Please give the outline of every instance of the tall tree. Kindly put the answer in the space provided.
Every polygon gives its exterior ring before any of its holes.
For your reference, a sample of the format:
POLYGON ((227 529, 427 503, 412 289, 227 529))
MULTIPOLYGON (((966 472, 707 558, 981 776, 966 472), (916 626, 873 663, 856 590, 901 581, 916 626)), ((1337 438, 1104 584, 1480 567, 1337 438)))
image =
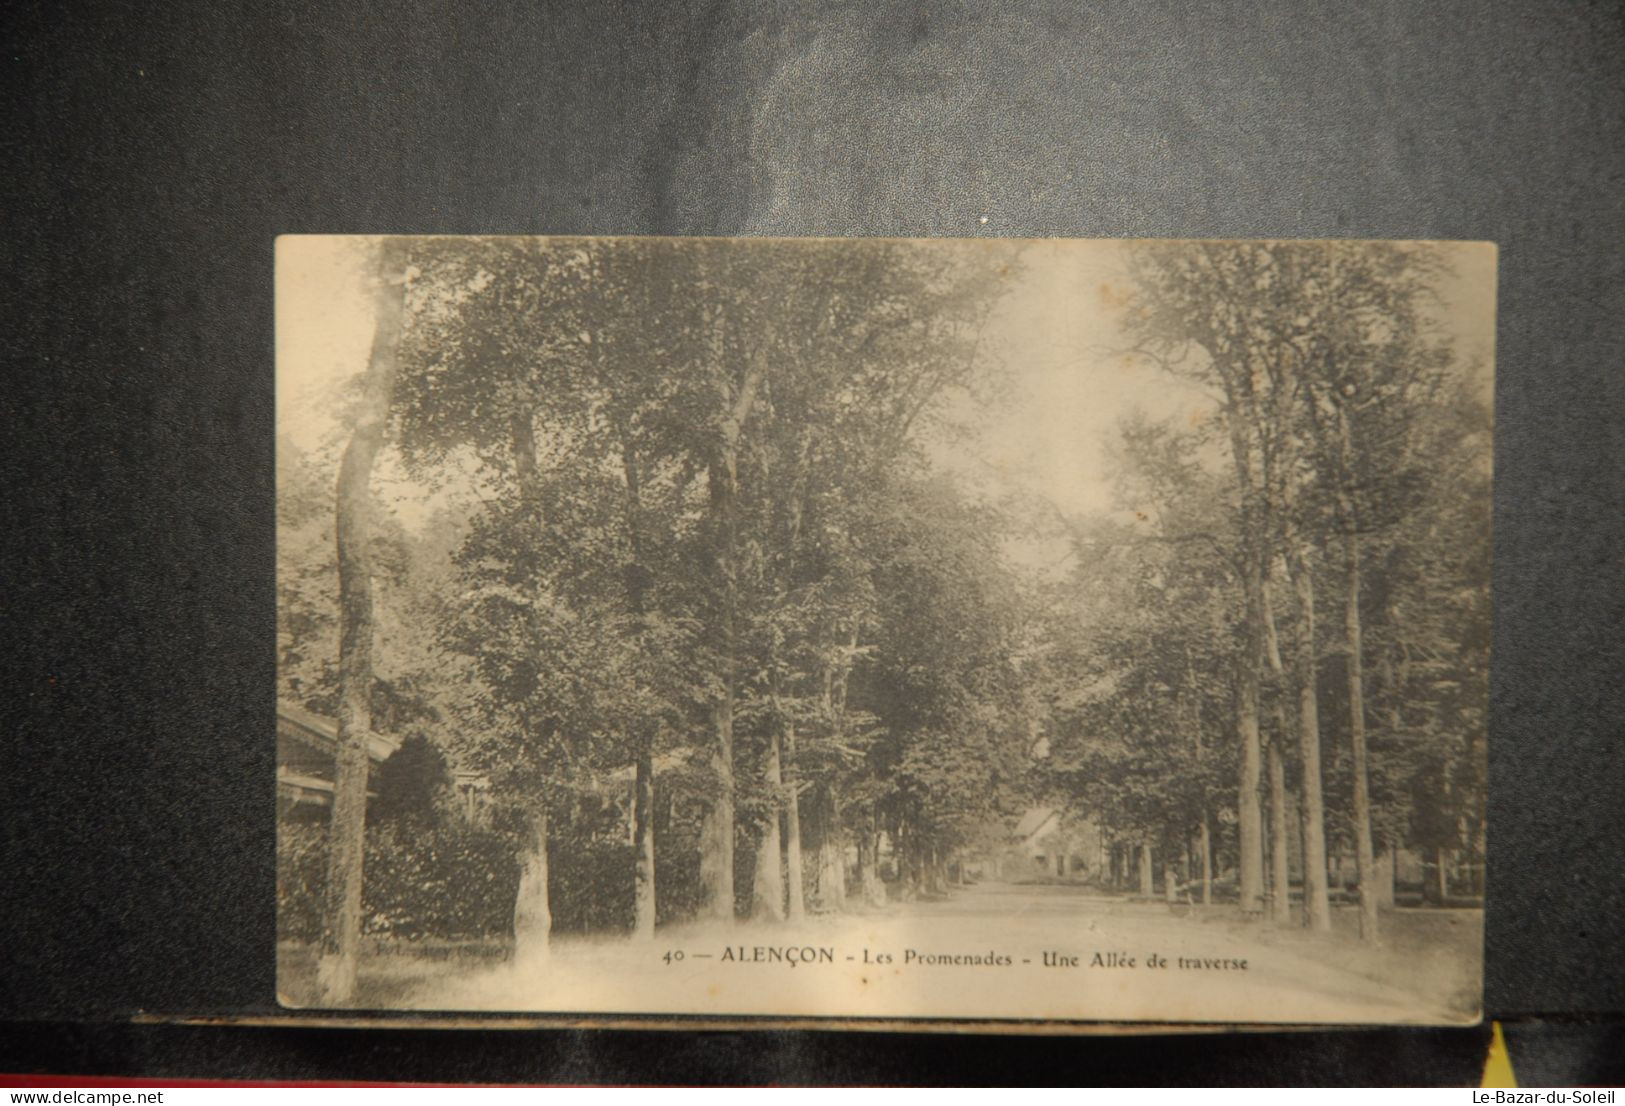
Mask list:
MULTIPOLYGON (((733 821, 735 761, 741 754, 757 763, 769 800, 760 824, 758 912, 777 914, 782 874, 775 875, 777 824, 793 803, 798 836, 804 780, 785 781, 799 766, 788 758, 791 687, 825 679, 844 687, 844 672, 795 671, 785 665, 803 648, 834 657, 856 626, 815 619, 778 644, 766 622, 792 620, 808 589, 832 584, 818 577, 817 560, 800 555, 810 503, 832 485, 862 497, 875 487, 868 474, 915 445, 910 438, 949 394, 986 369, 975 337, 1000 288, 1000 267, 1009 261, 995 250, 925 250, 910 242, 872 242, 857 250, 836 242, 797 242, 750 249, 724 243, 695 258, 701 269, 694 282, 711 325, 690 409, 703 415, 693 452, 707 477, 712 646, 719 665, 713 720, 718 795, 707 832, 707 873, 714 913, 732 915, 718 901, 732 878, 732 837, 720 823, 733 821), (746 698, 765 695, 772 709, 751 714, 777 720, 746 747, 736 750, 746 698), (815 644, 805 634, 819 622, 835 636, 815 644), (768 645, 765 670, 751 667, 760 659, 763 642, 768 645), (756 671, 773 673, 760 687, 753 684, 756 671)), ((833 842, 840 834, 839 803, 832 800, 833 776, 820 784, 833 842)))
MULTIPOLYGON (((410 471, 433 483, 462 468, 495 493, 461 557, 473 570, 463 616, 475 613, 491 633, 489 643, 504 642, 526 655, 540 647, 537 632, 495 631, 510 614, 534 629, 539 600, 540 532, 546 522, 542 484, 547 443, 538 433, 539 423, 579 424, 580 398, 565 355, 572 320, 564 309, 580 279, 578 259, 558 241, 428 239, 420 246, 421 287, 414 299, 417 338, 408 346, 399 402, 402 453, 410 471)), ((558 738, 556 717, 529 700, 546 681, 539 656, 523 655, 496 661, 478 633, 460 636, 488 693, 473 700, 484 724, 518 728, 501 744, 508 754, 490 765, 521 813, 521 880, 514 913, 516 944, 525 956, 545 955, 553 921, 548 889, 548 757, 558 738)))
POLYGON ((1126 327, 1140 348, 1162 364, 1216 384, 1222 393, 1221 410, 1235 478, 1239 575, 1245 602, 1244 647, 1235 672, 1235 718, 1240 757, 1238 810, 1241 903, 1245 913, 1262 913, 1264 901, 1263 834, 1260 788, 1262 773, 1261 695, 1266 633, 1266 582, 1277 506, 1270 480, 1281 439, 1267 417, 1268 402, 1253 323, 1271 309, 1263 295, 1269 288, 1267 248, 1250 251, 1245 245, 1216 244, 1199 247, 1148 247, 1130 256, 1140 296, 1126 327))
POLYGON ((355 424, 341 463, 335 498, 335 526, 339 588, 338 745, 329 834, 329 857, 318 981, 324 1005, 345 1006, 355 1001, 361 927, 362 866, 368 768, 368 740, 372 730, 373 650, 373 599, 370 542, 373 514, 371 479, 375 461, 384 442, 397 375, 407 281, 407 239, 385 238, 379 244, 373 299, 374 335, 355 424))
POLYGON ((1301 814, 1305 924, 1312 930, 1330 932, 1331 922, 1325 840, 1325 815, 1318 688, 1319 674, 1315 589, 1310 560, 1300 544, 1286 554, 1286 574, 1295 592, 1298 606, 1296 660, 1302 810, 1301 814))
MULTIPOLYGON (((1239 242, 1137 249, 1130 262, 1141 296, 1127 326, 1140 349, 1167 369, 1218 387, 1237 489, 1238 559, 1246 602, 1246 655, 1237 675, 1237 727, 1242 751, 1240 827, 1243 905, 1262 892, 1262 855, 1256 800, 1261 687, 1265 673, 1278 682, 1286 675, 1274 634, 1269 582, 1276 565, 1283 563, 1299 603, 1304 628, 1297 655, 1299 773, 1303 795, 1306 914, 1311 927, 1330 926, 1321 874, 1324 870, 1318 706, 1314 663, 1313 576, 1305 557, 1301 499, 1310 471, 1300 406, 1306 383, 1299 343, 1327 320, 1325 289, 1304 271, 1326 248, 1324 244, 1239 242)), ((1276 853, 1283 851, 1283 820, 1275 818, 1276 853)), ((1290 724, 1283 709, 1276 725, 1283 739, 1290 724)))
POLYGON ((1301 420, 1321 486, 1328 490, 1342 564, 1343 613, 1352 783, 1352 817, 1360 891, 1362 938, 1378 940, 1378 876, 1373 838, 1362 603, 1364 534, 1394 526, 1415 507, 1417 488, 1423 483, 1414 446, 1426 419, 1434 414, 1433 396, 1454 356, 1449 344, 1430 332, 1426 306, 1443 268, 1434 250, 1416 244, 1324 244, 1317 252, 1294 251, 1289 275, 1299 289, 1300 314, 1292 320, 1301 328, 1290 346, 1296 378, 1301 380, 1301 420))

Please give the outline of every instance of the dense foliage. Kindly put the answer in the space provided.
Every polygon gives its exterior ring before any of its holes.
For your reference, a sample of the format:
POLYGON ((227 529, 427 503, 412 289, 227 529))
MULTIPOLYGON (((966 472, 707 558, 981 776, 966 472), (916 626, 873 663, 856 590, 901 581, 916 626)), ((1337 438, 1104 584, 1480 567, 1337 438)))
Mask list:
MULTIPOLYGON (((941 446, 989 408, 1008 370, 979 338, 1019 268, 1019 250, 993 243, 679 241, 549 239, 413 240, 406 259, 398 363, 388 414, 391 475, 430 494, 425 518, 378 513, 372 529, 372 727, 415 736, 375 775, 363 913, 368 932, 458 938, 532 929, 632 931, 699 914, 781 917, 887 895, 932 893, 957 861, 997 854, 1022 811, 1045 801, 1099 827, 1112 872, 1211 890, 1230 871, 1246 910, 1288 885, 1325 869, 1327 851, 1360 856, 1362 889, 1374 894, 1373 850, 1421 847, 1477 855, 1486 697, 1488 412, 1428 306, 1444 262, 1427 248, 1252 243, 1132 247, 1123 333, 1148 381, 1161 371, 1199 382, 1217 398, 1212 419, 1185 425, 1130 418, 1111 445, 1119 509, 1091 518, 988 502, 938 464, 941 446), (1059 575, 1015 565, 1009 542, 1052 540, 1057 515, 1073 560, 1059 575), (473 814, 449 798, 448 761, 489 785, 473 814)), ((281 694, 317 711, 340 701, 332 499, 334 461, 283 443, 279 469, 281 694)), ((280 873, 285 936, 309 936, 315 837, 290 830, 280 873)))

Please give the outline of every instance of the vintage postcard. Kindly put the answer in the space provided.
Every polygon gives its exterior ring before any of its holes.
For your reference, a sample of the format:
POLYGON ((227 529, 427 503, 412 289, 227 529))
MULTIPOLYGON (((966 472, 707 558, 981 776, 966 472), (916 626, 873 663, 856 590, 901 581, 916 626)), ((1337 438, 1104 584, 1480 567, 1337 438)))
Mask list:
POLYGON ((1495 247, 1477 242, 343 237, 295 236, 277 241, 279 994, 298 1009, 624 1016, 1034 1023, 1461 1024, 1479 1019, 1484 884, 1495 247))

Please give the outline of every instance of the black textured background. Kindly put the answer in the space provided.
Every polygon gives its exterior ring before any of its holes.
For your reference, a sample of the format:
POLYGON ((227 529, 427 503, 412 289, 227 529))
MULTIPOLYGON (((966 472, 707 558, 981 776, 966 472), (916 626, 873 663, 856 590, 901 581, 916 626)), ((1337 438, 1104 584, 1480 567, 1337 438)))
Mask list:
POLYGON ((1476 1074, 1485 1032, 1385 1032, 1098 1042, 816 1034, 367 1033, 129 1026, 130 1013, 269 1013, 273 1006, 273 538, 272 238, 282 232, 506 232, 1150 236, 1357 236, 1491 239, 1501 244, 1490 885, 1486 1001, 1490 1016, 1514 1019, 1551 1080, 1619 1074, 1625 994, 1625 828, 1617 814, 1625 780, 1625 327, 1625 18, 1618 3, 1067 3, 1051 0, 974 4, 716 2, 684 4, 42 3, 15 0, 0 13, 6 120, 0 131, 3 388, 0 764, 0 1017, 0 1070, 543 1080, 1462 1082, 1476 1074))

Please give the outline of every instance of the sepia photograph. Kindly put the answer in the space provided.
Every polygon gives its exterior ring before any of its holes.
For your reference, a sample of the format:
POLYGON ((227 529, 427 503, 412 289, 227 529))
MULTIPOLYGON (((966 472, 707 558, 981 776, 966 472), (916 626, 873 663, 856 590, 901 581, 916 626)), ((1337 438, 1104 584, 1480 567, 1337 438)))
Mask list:
POLYGON ((907 1020, 927 1029, 971 1022, 1061 1032, 1107 1023, 1246 1025, 1472 1025, 1482 1013, 1496 247, 1464 242, 283 236, 276 243, 277 505, 277 979, 279 1002, 294 1010, 812 1020, 832 1027, 907 1020))

